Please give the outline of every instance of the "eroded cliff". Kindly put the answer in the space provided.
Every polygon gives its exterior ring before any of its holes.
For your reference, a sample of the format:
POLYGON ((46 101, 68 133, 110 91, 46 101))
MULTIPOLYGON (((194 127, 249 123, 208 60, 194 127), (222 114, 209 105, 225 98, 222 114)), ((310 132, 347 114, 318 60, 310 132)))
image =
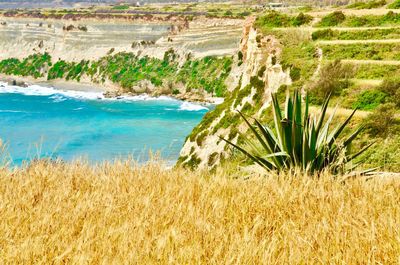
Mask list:
POLYGON ((246 133, 247 127, 241 119, 237 111, 240 111, 246 115, 254 117, 261 117, 268 114, 271 93, 276 92, 281 85, 290 85, 291 83, 289 72, 283 70, 280 64, 280 57, 282 49, 281 43, 273 36, 264 36, 254 28, 254 17, 247 20, 243 29, 243 34, 238 54, 235 57, 234 66, 228 79, 230 93, 225 99, 224 103, 216 107, 216 109, 208 113, 187 139, 181 151, 178 164, 193 168, 211 168, 227 157, 228 153, 228 147, 225 142, 220 139, 220 136, 236 143, 241 141, 241 133, 246 133))
POLYGON ((142 21, 81 19, 77 21, 67 20, 0 16, 0 59, 15 58, 21 59, 35 53, 49 53, 55 62, 60 59, 65 61, 78 62, 82 60, 96 60, 104 56, 111 50, 115 52, 130 52, 162 59, 165 52, 172 48, 181 53, 190 53, 195 57, 232 55, 237 49, 237 44, 240 39, 241 26, 242 20, 232 19, 213 19, 199 18, 194 21, 179 21, 172 19, 164 21, 142 21))

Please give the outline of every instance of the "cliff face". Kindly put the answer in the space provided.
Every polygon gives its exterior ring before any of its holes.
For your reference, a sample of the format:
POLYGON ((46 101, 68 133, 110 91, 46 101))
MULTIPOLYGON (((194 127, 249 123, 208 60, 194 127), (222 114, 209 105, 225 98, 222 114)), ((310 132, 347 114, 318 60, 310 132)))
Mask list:
POLYGON ((263 36, 253 27, 254 19, 251 18, 246 21, 244 28, 239 51, 235 59, 236 66, 232 69, 230 77, 227 81, 229 84, 230 96, 226 97, 225 102, 212 111, 208 113, 187 139, 181 151, 180 158, 178 164, 190 167, 211 168, 229 155, 226 143, 219 138, 222 137, 230 140, 234 142, 240 141, 240 133, 246 133, 247 127, 242 121, 237 111, 239 110, 249 116, 258 117, 265 115, 266 111, 270 104, 270 97, 271 93, 276 92, 281 85, 291 85, 291 80, 288 72, 284 72, 279 62, 283 45, 273 36, 263 36))
POLYGON ((207 55, 213 55, 217 56, 230 55, 236 52, 241 33, 240 32, 242 20, 200 19, 190 22, 177 21, 173 19, 161 22, 143 21, 105 20, 82 19, 78 21, 67 20, 15 17, 0 17, 0 59, 16 58, 21 59, 35 53, 49 53, 56 62, 59 58, 66 61, 78 62, 82 60, 95 60, 106 55, 111 49, 115 52, 129 52, 159 58, 163 58, 165 52, 172 48, 182 54, 190 53, 195 57, 203 57, 207 55))

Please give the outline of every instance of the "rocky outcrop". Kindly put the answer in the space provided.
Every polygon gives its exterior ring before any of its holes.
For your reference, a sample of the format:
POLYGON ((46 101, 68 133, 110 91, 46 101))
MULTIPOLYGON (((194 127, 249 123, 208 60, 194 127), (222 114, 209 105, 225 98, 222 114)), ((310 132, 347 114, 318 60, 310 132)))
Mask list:
POLYGON ((280 63, 280 58, 282 50, 282 44, 273 36, 264 36, 254 28, 254 18, 251 18, 246 21, 243 32, 240 48, 235 61, 236 65, 227 81, 229 84, 230 96, 226 97, 225 102, 217 107, 214 111, 207 113, 201 123, 194 129, 192 133, 187 139, 181 151, 178 164, 189 167, 212 168, 222 160, 229 156, 227 145, 220 137, 231 140, 233 142, 240 141, 240 133, 246 133, 247 127, 241 120, 238 110, 250 116, 262 118, 270 104, 270 97, 271 93, 276 92, 281 85, 290 85, 291 81, 289 73, 284 71, 280 63))

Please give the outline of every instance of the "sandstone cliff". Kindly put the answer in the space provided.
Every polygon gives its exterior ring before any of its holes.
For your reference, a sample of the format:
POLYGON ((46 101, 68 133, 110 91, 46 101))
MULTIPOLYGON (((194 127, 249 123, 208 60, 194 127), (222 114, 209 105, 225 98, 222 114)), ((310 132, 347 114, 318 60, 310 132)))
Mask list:
POLYGON ((236 52, 241 33, 241 20, 225 19, 198 19, 187 23, 182 26, 183 22, 171 19, 167 21, 142 21, 80 19, 76 21, 70 20, 15 17, 0 17, 0 60, 11 58, 22 59, 34 53, 49 53, 55 62, 59 59, 72 62, 78 62, 82 60, 95 60, 106 55, 109 51, 120 52, 130 52, 139 53, 143 56, 147 55, 153 57, 162 58, 165 52, 172 48, 181 53, 190 53, 195 57, 203 57, 207 55, 219 56, 228 55, 236 52))
POLYGON ((219 138, 222 137, 226 138, 234 142, 240 141, 240 134, 246 132, 247 127, 241 120, 237 111, 238 110, 250 116, 259 117, 266 114, 270 103, 270 96, 272 92, 276 92, 281 85, 291 85, 291 80, 288 72, 283 71, 280 61, 282 46, 278 40, 273 36, 264 36, 253 27, 254 17, 247 20, 243 29, 243 33, 239 51, 235 59, 236 66, 232 69, 230 77, 227 81, 229 84, 230 96, 227 96, 224 103, 216 107, 216 109, 208 113, 187 139, 181 151, 178 164, 190 167, 211 168, 229 155, 226 143, 219 138))

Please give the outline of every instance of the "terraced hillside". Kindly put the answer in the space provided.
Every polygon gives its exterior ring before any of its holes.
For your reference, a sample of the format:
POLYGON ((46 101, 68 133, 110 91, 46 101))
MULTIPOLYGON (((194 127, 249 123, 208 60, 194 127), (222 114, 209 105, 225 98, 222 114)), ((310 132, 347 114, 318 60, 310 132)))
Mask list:
MULTIPOLYGON (((261 62, 263 58, 270 57, 265 64, 258 64, 260 76, 256 72, 243 72, 242 78, 253 80, 247 93, 243 87, 236 92, 244 102, 251 102, 255 89, 260 88, 255 94, 262 93, 263 103, 260 111, 254 110, 245 113, 268 123, 272 120, 268 111, 269 93, 277 91, 282 100, 288 91, 299 89, 309 93, 312 105, 316 107, 321 105, 324 95, 332 92, 333 99, 329 111, 334 112, 343 119, 354 109, 358 109, 353 126, 363 124, 365 128, 360 140, 353 145, 355 149, 374 143, 365 157, 368 161, 367 166, 378 167, 385 170, 400 171, 400 76, 400 15, 399 10, 388 10, 384 4, 378 8, 364 9, 350 8, 331 8, 320 11, 282 13, 274 11, 267 11, 259 15, 252 26, 256 29, 254 44, 261 48, 264 39, 278 38, 280 44, 278 54, 276 46, 267 54, 259 55, 255 61, 261 62), (291 82, 282 82, 278 90, 269 83, 272 69, 277 66, 290 76, 291 82), (255 82, 261 78, 262 83, 255 82)), ((190 167, 194 164, 204 165, 208 157, 209 166, 219 156, 214 153, 207 155, 204 151, 213 135, 207 130, 207 119, 194 130, 198 136, 192 134, 182 152, 183 158, 190 167)), ((222 128, 231 128, 225 131, 219 130, 216 134, 239 143, 242 142, 242 136, 237 136, 237 131, 245 135, 244 127, 235 111, 242 110, 238 104, 218 109, 219 113, 226 113, 211 125, 222 123, 222 128)), ((218 142, 218 149, 224 159, 229 149, 218 142)), ((253 104, 253 109, 258 106, 253 104)))
POLYGON ((400 161, 398 148, 400 144, 399 122, 400 110, 400 36, 400 15, 397 10, 388 10, 383 6, 378 9, 345 9, 344 11, 316 12, 309 13, 313 21, 298 28, 273 29, 260 26, 265 32, 275 31, 288 46, 286 46, 286 63, 297 80, 293 86, 298 86, 310 92, 317 106, 321 101, 321 96, 326 92, 332 92, 335 98, 335 103, 339 104, 341 112, 350 109, 358 108, 361 121, 366 124, 366 128, 363 141, 378 141, 371 150, 371 160, 378 159, 383 160, 375 165, 400 170, 400 161), (304 74, 304 65, 309 65, 308 72, 304 74), (288 31, 297 32, 288 38, 288 31), (297 74, 299 68, 303 74, 297 74))

